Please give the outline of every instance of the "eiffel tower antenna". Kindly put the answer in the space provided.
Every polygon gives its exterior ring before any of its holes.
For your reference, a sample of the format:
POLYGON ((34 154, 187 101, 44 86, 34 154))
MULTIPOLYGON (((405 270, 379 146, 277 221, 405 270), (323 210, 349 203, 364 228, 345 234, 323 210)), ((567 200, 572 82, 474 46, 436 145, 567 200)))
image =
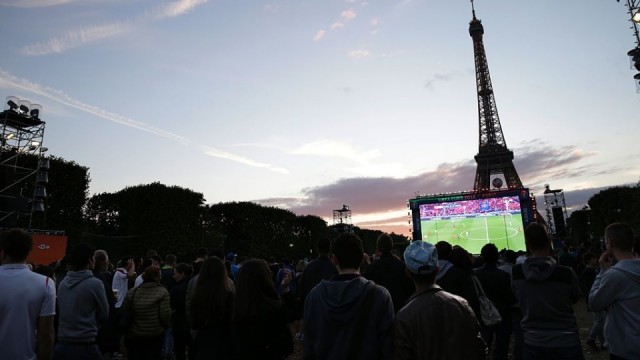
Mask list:
POLYGON ((492 178, 500 174, 504 177, 507 189, 522 188, 522 183, 513 164, 514 153, 507 148, 499 118, 483 42, 484 29, 482 23, 476 17, 473 0, 471 0, 473 18, 469 24, 469 33, 473 40, 476 77, 478 104, 479 132, 479 152, 475 157, 477 168, 474 186, 474 190, 486 190, 491 188, 492 178))
POLYGON ((471 0, 471 4, 472 8, 473 19, 476 19, 474 6, 473 1, 474 0, 471 0))

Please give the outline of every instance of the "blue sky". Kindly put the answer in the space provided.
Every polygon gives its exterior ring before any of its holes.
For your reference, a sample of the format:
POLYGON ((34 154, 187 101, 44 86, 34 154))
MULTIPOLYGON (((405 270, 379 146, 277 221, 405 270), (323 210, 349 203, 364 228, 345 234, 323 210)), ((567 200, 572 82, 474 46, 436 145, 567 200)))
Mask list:
MULTIPOLYGON (((136 0, 0 0, 0 96, 14 95, 43 105, 42 117, 47 123, 44 142, 50 153, 91 168, 91 193, 114 192, 128 186, 153 182, 182 186, 203 193, 208 203, 227 201, 256 201, 330 219, 332 210, 350 204, 355 225, 408 233, 406 200, 417 194, 472 189, 478 143, 478 122, 472 42, 467 30, 471 12, 468 0, 424 1, 299 0, 292 1, 136 0)), ((635 46, 625 6, 615 1, 593 0, 539 1, 477 0, 475 9, 485 28, 484 39, 498 110, 508 147, 515 152, 515 164, 524 184, 540 195, 546 182, 567 192, 567 203, 580 207, 597 188, 636 182, 640 179, 637 110, 640 103, 626 53, 635 46)))

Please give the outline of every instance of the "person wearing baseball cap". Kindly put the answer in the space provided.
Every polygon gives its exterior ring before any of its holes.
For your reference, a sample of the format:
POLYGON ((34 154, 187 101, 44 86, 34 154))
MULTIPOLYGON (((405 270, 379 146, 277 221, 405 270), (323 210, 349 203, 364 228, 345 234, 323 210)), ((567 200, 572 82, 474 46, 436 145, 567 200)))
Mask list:
POLYGON ((422 240, 418 240, 411 243, 404 252, 404 258, 407 276, 411 278, 416 287, 416 293, 411 296, 404 307, 397 313, 395 337, 396 359, 432 359, 471 360, 487 358, 487 347, 481 336, 479 324, 470 306, 464 298, 447 292, 434 283, 439 270, 438 265, 438 252, 434 245, 422 240))

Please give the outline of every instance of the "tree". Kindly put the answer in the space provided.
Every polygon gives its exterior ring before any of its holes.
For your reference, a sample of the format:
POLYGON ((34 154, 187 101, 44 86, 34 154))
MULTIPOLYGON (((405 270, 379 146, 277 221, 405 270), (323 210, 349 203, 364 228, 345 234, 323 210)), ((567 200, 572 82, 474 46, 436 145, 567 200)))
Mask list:
POLYGON ((636 231, 640 230, 640 186, 619 186, 606 189, 594 195, 589 199, 588 204, 591 209, 591 216, 590 218, 593 231, 596 236, 602 236, 606 226, 614 222, 627 222, 636 231))
POLYGON ((229 202, 211 205, 208 210, 210 216, 218 223, 219 232, 225 236, 224 250, 238 253, 244 256, 264 258, 271 256, 281 258, 292 258, 296 255, 294 248, 298 242, 296 236, 296 215, 288 210, 264 206, 249 202, 229 202))
POLYGON ((572 242, 575 244, 584 244, 588 243, 591 239, 591 235, 592 233, 590 220, 591 216, 591 210, 585 207, 584 209, 574 211, 571 215, 570 219, 572 242))
POLYGON ((114 194, 103 193, 93 196, 89 201, 85 212, 91 233, 87 236, 104 248, 120 255, 125 251, 130 254, 142 254, 151 248, 162 254, 173 252, 183 258, 199 247, 202 234, 201 216, 203 209, 204 198, 202 194, 176 186, 168 186, 155 182, 150 184, 128 187, 114 194))
POLYGON ((314 215, 297 216, 297 224, 296 235, 297 237, 295 250, 298 255, 296 258, 311 257, 317 257, 317 253, 316 244, 319 239, 323 237, 330 237, 331 233, 327 225, 326 221, 319 217, 314 215))

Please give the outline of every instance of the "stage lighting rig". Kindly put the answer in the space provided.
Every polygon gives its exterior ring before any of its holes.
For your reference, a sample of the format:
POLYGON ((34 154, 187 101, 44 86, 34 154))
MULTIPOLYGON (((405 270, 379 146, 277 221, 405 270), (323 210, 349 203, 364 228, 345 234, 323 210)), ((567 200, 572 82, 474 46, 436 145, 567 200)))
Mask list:
MULTIPOLYGON (((630 58, 631 64, 631 69, 635 69, 636 71, 640 71, 640 36, 639 32, 640 22, 640 0, 627 0, 626 5, 628 9, 628 13, 630 16, 631 28, 633 32, 634 36, 636 40, 636 47, 628 52, 627 54, 630 58)), ((636 91, 640 93, 640 72, 633 76, 636 87, 636 91)))
POLYGON ((45 158, 47 149, 43 145, 45 123, 40 117, 42 113, 42 106, 14 96, 8 96, 6 100, 7 107, 0 114, 0 227, 19 227, 30 229, 37 223, 34 213, 39 213, 46 210, 48 175, 50 166, 49 159, 45 158))

